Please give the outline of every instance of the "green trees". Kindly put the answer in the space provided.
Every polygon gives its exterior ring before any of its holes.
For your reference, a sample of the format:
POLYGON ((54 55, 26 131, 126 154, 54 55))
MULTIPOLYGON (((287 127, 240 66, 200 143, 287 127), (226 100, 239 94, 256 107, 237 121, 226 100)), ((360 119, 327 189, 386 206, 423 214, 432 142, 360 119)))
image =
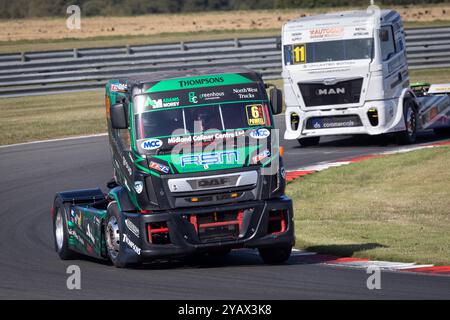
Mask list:
MULTIPOLYGON (((76 4, 80 6, 84 16, 94 16, 101 15, 105 16, 118 15, 133 15, 157 13, 195 12, 217 10, 237 10, 287 8, 303 8, 365 5, 369 5, 369 0, 121 0, 27 0, 0 0, 0 18, 18 18, 52 16, 58 16, 62 17, 66 16, 66 9, 69 5, 76 4)), ((449 2, 450 0, 382 0, 383 5, 396 4, 398 5, 449 2)), ((381 1, 375 1, 376 4, 381 1)))

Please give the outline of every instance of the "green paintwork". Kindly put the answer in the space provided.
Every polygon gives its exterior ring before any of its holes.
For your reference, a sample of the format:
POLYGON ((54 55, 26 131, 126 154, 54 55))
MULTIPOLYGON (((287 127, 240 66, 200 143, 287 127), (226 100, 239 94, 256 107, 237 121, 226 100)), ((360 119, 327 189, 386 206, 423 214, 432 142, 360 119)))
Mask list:
POLYGON ((96 257, 102 257, 104 253, 104 242, 102 234, 102 222, 106 217, 106 210, 102 210, 87 206, 74 206, 73 208, 76 218, 69 215, 67 224, 69 235, 68 242, 70 247, 77 252, 96 257), (77 222, 73 221, 74 218, 77 222))
POLYGON ((190 89, 210 87, 219 86, 239 84, 252 83, 253 81, 241 75, 237 74, 219 74, 215 75, 211 75, 192 77, 179 78, 164 80, 157 83, 145 92, 146 93, 169 91, 175 90, 190 89))

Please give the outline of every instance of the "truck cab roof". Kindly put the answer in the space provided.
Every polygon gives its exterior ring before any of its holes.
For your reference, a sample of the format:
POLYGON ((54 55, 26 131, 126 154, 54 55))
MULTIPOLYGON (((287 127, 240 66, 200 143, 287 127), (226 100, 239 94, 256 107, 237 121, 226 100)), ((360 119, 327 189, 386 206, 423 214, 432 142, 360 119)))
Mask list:
POLYGON ((211 75, 228 74, 245 74, 253 80, 256 81, 262 81, 260 74, 247 68, 243 67, 227 67, 225 68, 202 68, 187 70, 167 71, 151 72, 140 75, 132 76, 125 78, 121 78, 120 80, 127 83, 128 87, 137 86, 154 82, 162 81, 164 80, 181 78, 203 76, 211 75))
MULTIPOLYGON (((334 25, 340 25, 359 24, 365 20, 373 19, 373 14, 365 10, 354 10, 352 11, 345 11, 322 14, 313 16, 309 16, 297 18, 289 21, 285 24, 285 28, 293 27, 297 27, 301 26, 311 28, 328 27, 334 25)), ((380 10, 380 20, 381 24, 386 24, 393 23, 400 19, 400 16, 398 12, 394 10, 380 10)))

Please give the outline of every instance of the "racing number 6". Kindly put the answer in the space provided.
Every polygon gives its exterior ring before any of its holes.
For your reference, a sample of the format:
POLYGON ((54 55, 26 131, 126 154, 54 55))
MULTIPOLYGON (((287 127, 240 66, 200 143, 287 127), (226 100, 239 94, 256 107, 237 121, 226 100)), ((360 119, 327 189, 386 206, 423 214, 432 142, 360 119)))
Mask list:
POLYGON ((300 63, 304 63, 306 62, 306 58, 305 45, 303 44, 299 44, 301 45, 294 45, 293 51, 294 53, 294 63, 296 64, 300 63))
POLYGON ((255 106, 252 106, 251 110, 252 116, 254 119, 260 118, 260 114, 259 107, 257 105, 253 105, 255 106))

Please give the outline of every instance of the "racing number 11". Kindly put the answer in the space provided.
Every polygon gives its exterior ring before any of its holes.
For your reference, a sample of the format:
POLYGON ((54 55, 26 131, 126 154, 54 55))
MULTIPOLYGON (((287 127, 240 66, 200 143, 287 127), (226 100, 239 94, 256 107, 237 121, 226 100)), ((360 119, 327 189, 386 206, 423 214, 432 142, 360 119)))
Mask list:
POLYGON ((301 45, 294 45, 293 49, 294 57, 294 64, 304 63, 306 62, 306 58, 305 45, 303 44, 299 44, 301 45))

